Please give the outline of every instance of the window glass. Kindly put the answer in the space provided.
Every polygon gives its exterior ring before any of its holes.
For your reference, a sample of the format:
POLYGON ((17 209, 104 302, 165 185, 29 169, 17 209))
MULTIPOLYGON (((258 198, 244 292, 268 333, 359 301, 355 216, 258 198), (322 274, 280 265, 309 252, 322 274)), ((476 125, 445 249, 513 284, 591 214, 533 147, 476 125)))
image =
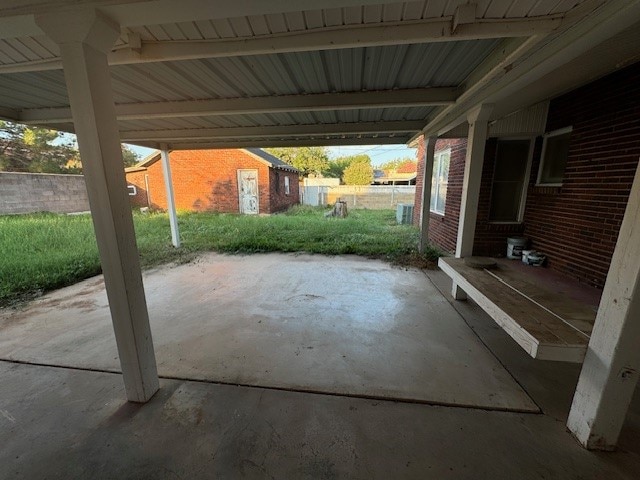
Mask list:
POLYGON ((571 131, 566 131, 558 134, 551 133, 545 136, 543 146, 543 157, 541 163, 539 175, 538 184, 562 184, 564 177, 564 173, 569 152, 570 138, 571 131))
POLYGON ((526 183, 525 178, 529 159, 530 145, 530 140, 499 140, 497 146, 492 187, 489 220, 497 222, 515 222, 520 221, 521 204, 523 200, 523 190, 526 183))
POLYGON ((284 178, 284 184, 285 194, 288 195, 290 194, 290 185, 289 178, 290 177, 286 176, 284 178))
POLYGON ((445 211, 446 195, 447 191, 450 159, 450 150, 440 151, 434 154, 434 163, 432 179, 432 183, 430 205, 430 211, 444 215, 445 211))

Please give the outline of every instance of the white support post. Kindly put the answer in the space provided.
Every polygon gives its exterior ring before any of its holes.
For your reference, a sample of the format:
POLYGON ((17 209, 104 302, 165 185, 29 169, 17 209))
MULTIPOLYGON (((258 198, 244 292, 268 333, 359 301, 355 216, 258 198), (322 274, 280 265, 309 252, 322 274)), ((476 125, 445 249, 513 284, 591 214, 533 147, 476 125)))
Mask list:
POLYGON ((36 17, 36 21, 49 37, 59 45, 75 129, 83 165, 83 169, 116 339, 127 397, 131 402, 147 402, 159 388, 159 384, 132 216, 126 184, 118 129, 107 61, 107 53, 121 33, 119 27, 93 10, 77 10, 72 13, 62 11, 36 17))
POLYGON ((431 193, 433 169, 435 149, 435 144, 438 137, 432 136, 430 137, 424 137, 424 158, 423 181, 421 196, 420 230, 419 249, 419 253, 424 253, 425 249, 428 244, 428 239, 430 216, 430 209, 431 193))
MULTIPOLYGON (((484 160, 484 154, 488 128, 488 120, 494 105, 483 104, 470 113, 467 119, 469 123, 468 139, 465 162, 458 231, 455 256, 459 258, 472 255, 474 242, 482 171, 484 160)), ((458 285, 453 282, 452 287, 452 296, 457 300, 466 300, 466 295, 458 285)))
POLYGON ((640 166, 638 166, 604 288, 594 327, 568 419, 568 427, 582 445, 589 449, 606 450, 614 449, 638 380, 640 365, 640 166))
POLYGON ((180 248, 180 240, 178 224, 176 211, 174 194, 171 170, 168 150, 166 144, 161 144, 161 159, 167 199, 167 208, 169 216, 172 241, 173 246, 176 248, 180 248))

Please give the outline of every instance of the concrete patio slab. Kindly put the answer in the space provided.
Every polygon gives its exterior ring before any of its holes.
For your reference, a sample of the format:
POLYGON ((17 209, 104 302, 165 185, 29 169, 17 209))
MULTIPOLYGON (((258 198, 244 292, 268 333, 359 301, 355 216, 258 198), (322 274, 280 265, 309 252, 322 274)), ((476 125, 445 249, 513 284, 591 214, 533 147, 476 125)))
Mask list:
POLYGON ((637 434, 622 440, 622 445, 634 449, 613 453, 595 453, 584 450, 567 434, 563 423, 544 415, 432 406, 172 380, 161 380, 161 390, 144 406, 126 403, 121 375, 59 368, 0 363, 2 386, 0 406, 0 480, 134 479, 138 480, 211 479, 346 479, 357 480, 470 479, 513 480, 553 479, 580 480, 640 478, 637 434))
MULTIPOLYGON (((349 256, 344 257, 274 254, 239 256, 209 254, 190 264, 146 272, 144 279, 160 376, 166 377, 326 393, 519 411, 539 411, 537 406, 464 323, 461 317, 420 270, 397 268, 386 263, 349 256)), ((97 277, 47 295, 20 310, 0 312, 0 359, 119 372, 118 358, 102 280, 97 277)))

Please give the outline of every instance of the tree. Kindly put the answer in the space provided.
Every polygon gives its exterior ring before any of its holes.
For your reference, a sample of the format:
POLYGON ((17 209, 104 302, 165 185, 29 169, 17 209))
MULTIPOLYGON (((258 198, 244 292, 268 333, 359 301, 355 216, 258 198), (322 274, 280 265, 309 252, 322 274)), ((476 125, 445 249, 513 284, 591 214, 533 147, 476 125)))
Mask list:
POLYGON ((370 185, 374 179, 373 170, 370 161, 354 161, 344 171, 343 180, 346 185, 370 185))
POLYGON ((124 167, 128 167, 136 165, 139 161, 139 155, 135 152, 128 147, 130 146, 123 144, 121 145, 124 167))
POLYGON ((406 160, 406 161, 402 163, 396 168, 396 172, 399 173, 413 173, 417 172, 417 162, 413 160, 406 160))
POLYGON ((415 162, 410 158, 406 157, 404 158, 397 158, 389 161, 377 167, 381 170, 390 171, 396 171, 397 168, 404 164, 408 162, 415 162))
POLYGON ((0 170, 4 171, 25 172, 62 173, 70 173, 67 163, 77 157, 77 152, 69 144, 61 143, 61 134, 56 131, 38 127, 31 127, 10 122, 0 121, 0 170), (58 139, 58 144, 54 143, 58 139))
POLYGON ((328 156, 324 147, 294 147, 292 148, 266 148, 267 152, 279 158, 288 164, 296 168, 300 171, 302 176, 306 177, 310 175, 320 176, 328 169, 329 165, 328 156))
POLYGON ((325 176, 333 178, 342 178, 344 173, 345 169, 354 162, 360 161, 370 163, 371 161, 370 157, 365 154, 360 154, 358 155, 346 156, 338 157, 329 161, 329 166, 325 173, 324 172, 325 176))
MULTIPOLYGON (((43 173, 82 173, 82 166, 78 150, 62 133, 54 130, 17 124, 10 122, 0 121, 0 171, 43 173)), ((136 164, 139 156, 126 145, 122 145, 124 167, 136 164)))

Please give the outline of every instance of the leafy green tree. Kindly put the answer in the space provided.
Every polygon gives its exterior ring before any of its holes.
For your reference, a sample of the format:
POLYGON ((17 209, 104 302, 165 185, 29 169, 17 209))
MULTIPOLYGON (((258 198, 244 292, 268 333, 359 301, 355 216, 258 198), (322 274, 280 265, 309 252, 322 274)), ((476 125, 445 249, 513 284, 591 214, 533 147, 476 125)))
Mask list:
POLYGON ((4 121, 0 121, 0 170, 7 171, 57 173, 68 172, 67 163, 77 156, 77 152, 68 144, 62 143, 54 144, 55 140, 61 139, 61 134, 56 131, 38 127, 32 127, 4 121))
POLYGON ((346 185, 369 185, 372 183, 374 176, 372 167, 370 161, 354 161, 344 170, 343 181, 346 185))
POLYGON ((122 150, 123 162, 125 167, 135 166, 139 161, 139 155, 128 147, 127 145, 123 144, 121 146, 122 150))
POLYGON ((357 155, 347 156, 338 157, 329 161, 329 165, 328 169, 324 172, 325 176, 333 178, 342 178, 344 173, 345 169, 354 162, 362 161, 370 163, 371 161, 370 157, 365 154, 361 154, 357 155))
POLYGON ((266 151, 296 168, 300 171, 302 176, 306 177, 310 175, 320 176, 329 168, 329 160, 325 147, 293 147, 291 148, 267 148, 266 151))
MULTIPOLYGON (((67 140, 63 134, 54 130, 17 124, 0 120, 0 171, 26 172, 37 173, 82 173, 82 166, 79 153, 73 144, 67 140)), ((124 166, 134 165, 138 160, 138 155, 125 145, 122 146, 124 166)))

